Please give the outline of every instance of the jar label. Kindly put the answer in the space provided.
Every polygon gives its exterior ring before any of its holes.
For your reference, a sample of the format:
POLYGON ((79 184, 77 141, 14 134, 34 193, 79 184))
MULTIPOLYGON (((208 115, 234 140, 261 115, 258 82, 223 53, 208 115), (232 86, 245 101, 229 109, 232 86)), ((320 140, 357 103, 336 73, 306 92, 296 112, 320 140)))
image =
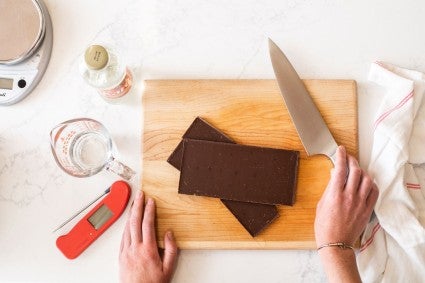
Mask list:
POLYGON ((132 85, 132 80, 133 80, 131 72, 127 67, 126 69, 126 73, 123 80, 116 86, 112 88, 99 90, 100 94, 106 98, 111 99, 119 98, 123 96, 128 93, 132 85))

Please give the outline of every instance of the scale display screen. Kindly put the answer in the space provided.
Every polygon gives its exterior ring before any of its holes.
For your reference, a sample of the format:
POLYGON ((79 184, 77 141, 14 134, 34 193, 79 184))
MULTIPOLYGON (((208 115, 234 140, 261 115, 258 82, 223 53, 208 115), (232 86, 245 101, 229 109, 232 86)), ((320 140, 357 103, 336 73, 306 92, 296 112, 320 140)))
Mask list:
POLYGON ((13 88, 13 79, 4 78, 0 78, 0 89, 5 89, 12 90, 13 88))
POLYGON ((88 218, 88 220, 93 227, 97 230, 103 226, 113 215, 113 213, 104 203, 93 215, 88 218))

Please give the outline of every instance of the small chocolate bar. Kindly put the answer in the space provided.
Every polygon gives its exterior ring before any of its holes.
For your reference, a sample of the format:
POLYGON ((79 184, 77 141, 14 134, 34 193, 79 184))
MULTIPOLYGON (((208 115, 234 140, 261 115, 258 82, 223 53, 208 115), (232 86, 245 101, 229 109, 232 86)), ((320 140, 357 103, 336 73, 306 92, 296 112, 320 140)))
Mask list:
POLYGON ((221 198, 222 199, 255 203, 293 205, 295 197, 299 152, 297 151, 251 146, 227 143, 188 139, 183 139, 183 154, 179 186, 179 193, 186 194, 221 198))
MULTIPOLYGON (((200 140, 205 140, 219 142, 236 143, 223 133, 218 130, 201 118, 197 117, 192 123, 183 136, 183 139, 187 138, 191 139, 200 140)), ((181 141, 176 148, 169 157, 166 161, 180 171, 183 154, 183 141, 181 141)))
MULTIPOLYGON (((279 216, 277 208, 272 205, 251 203, 228 200, 221 200, 222 202, 237 219, 242 225, 253 237, 259 234, 263 230, 279 216)), ((197 117, 183 136, 183 138, 188 138, 202 140, 208 140, 212 141, 234 143, 231 139, 201 118, 197 117)), ((170 156, 167 161, 180 171, 183 154, 183 142, 182 140, 170 156)))

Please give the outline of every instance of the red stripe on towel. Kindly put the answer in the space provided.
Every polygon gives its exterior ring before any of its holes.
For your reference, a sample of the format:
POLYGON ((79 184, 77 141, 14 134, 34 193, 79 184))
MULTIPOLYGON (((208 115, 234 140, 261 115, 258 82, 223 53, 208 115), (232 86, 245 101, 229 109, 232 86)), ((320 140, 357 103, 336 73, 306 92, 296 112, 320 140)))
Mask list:
POLYGON ((372 231, 372 233, 370 237, 360 248, 360 252, 361 252, 367 248, 373 241, 374 237, 376 233, 381 227, 379 223, 377 223, 374 227, 372 231))
POLYGON ((387 111, 382 114, 381 115, 376 121, 374 125, 374 130, 376 130, 377 126, 387 117, 396 110, 401 108, 404 105, 412 98, 414 93, 413 90, 412 90, 408 95, 404 97, 402 101, 394 107, 387 111))
POLYGON ((421 189, 421 188, 420 184, 406 183, 406 187, 409 189, 421 189))

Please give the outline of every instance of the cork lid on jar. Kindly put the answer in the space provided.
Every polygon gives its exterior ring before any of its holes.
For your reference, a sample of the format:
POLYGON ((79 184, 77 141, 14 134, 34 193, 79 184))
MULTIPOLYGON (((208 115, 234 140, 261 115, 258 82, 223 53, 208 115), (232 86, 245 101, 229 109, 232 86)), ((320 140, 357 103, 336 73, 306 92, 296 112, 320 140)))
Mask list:
POLYGON ((85 62, 86 63, 88 68, 94 70, 98 70, 102 69, 107 65, 109 58, 109 56, 107 51, 104 46, 98 45, 91 45, 86 49, 84 58, 85 62))

